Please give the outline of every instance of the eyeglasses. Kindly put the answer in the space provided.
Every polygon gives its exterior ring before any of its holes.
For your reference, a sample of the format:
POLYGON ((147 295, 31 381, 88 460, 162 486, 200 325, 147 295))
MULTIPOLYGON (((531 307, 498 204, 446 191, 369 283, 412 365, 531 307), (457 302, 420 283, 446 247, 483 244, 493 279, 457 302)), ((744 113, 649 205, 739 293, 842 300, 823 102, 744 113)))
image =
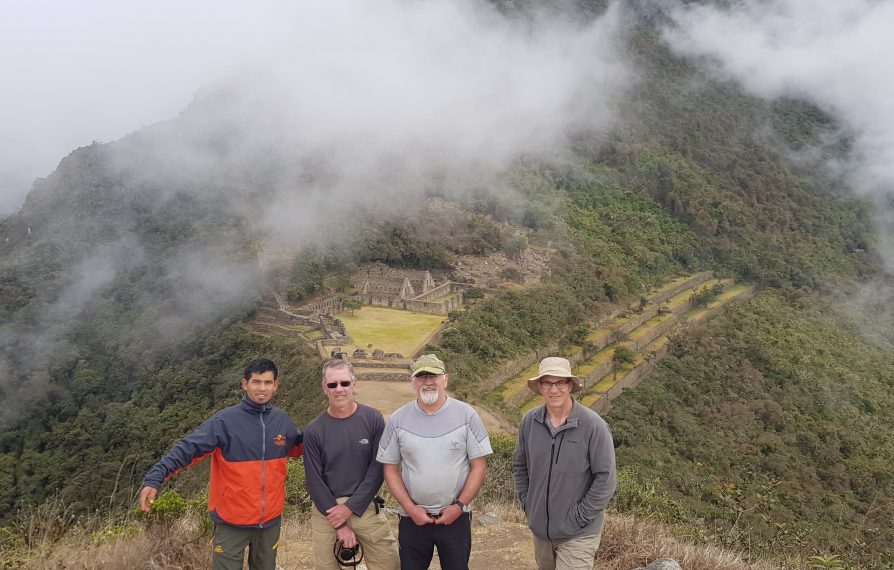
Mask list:
POLYGON ((440 374, 426 373, 422 373, 412 377, 415 380, 425 381, 430 380, 434 380, 443 375, 440 374))
POLYGON ((562 391, 567 390, 570 386, 570 382, 566 380, 564 381, 553 382, 545 381, 539 381, 540 386, 543 391, 549 391, 554 387, 562 391))
POLYGON ((353 380, 333 382, 326 383, 327 388, 334 389, 340 386, 344 388, 350 387, 353 383, 353 380))

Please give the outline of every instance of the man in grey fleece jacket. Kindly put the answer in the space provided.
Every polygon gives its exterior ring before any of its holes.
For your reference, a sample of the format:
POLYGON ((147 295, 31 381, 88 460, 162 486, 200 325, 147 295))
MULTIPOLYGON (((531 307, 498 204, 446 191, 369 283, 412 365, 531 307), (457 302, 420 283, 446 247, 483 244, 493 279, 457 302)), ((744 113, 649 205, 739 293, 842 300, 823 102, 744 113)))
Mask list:
POLYGON ((597 414, 574 400, 572 394, 582 388, 578 378, 571 373, 570 364, 565 358, 547 357, 541 362, 538 375, 528 381, 529 388, 543 397, 545 404, 527 412, 521 422, 513 462, 513 471, 517 492, 533 534, 537 570, 592 570, 596 551, 600 542, 605 508, 614 494, 617 483, 613 440, 606 422, 597 414))

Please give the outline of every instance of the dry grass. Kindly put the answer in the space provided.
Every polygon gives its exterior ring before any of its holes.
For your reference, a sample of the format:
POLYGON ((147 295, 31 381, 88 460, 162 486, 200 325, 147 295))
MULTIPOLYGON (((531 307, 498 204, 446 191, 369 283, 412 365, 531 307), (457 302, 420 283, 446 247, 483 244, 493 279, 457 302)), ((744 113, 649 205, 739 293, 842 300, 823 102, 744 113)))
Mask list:
POLYGON ((134 529, 135 534, 128 536, 101 538, 82 528, 73 529, 60 540, 51 543, 45 539, 28 549, 18 549, 0 552, 0 568, 36 570, 205 570, 210 567, 209 535, 197 531, 198 526, 196 517, 188 517, 177 521, 168 527, 156 527, 144 530, 134 529))
POLYGON ((646 565, 657 558, 671 558, 678 561, 684 570, 772 570, 782 567, 767 561, 755 563, 747 563, 739 555, 721 548, 694 544, 674 538, 664 525, 652 520, 623 515, 613 515, 609 519, 605 527, 600 548, 597 554, 597 567, 601 570, 628 570, 646 565))
MULTIPOLYGON (((137 531, 136 535, 96 541, 93 533, 74 529, 52 544, 47 540, 26 549, 0 551, 0 568, 35 570, 196 570, 210 568, 209 535, 199 532, 196 517, 186 517, 169 526, 137 531)), ((643 566, 660 557, 676 559, 684 570, 763 570, 804 568, 798 563, 782 565, 766 561, 747 563, 739 555, 717 547, 697 545, 675 538, 665 526, 653 520, 613 514, 607 520, 595 566, 599 570, 629 570, 643 566)), ((485 513, 497 515, 501 522, 488 526, 474 524, 473 550, 470 570, 491 570, 497 566, 523 570, 534 569, 531 539, 523 515, 515 504, 476 504, 476 521, 485 513)), ((285 570, 310 570, 313 566, 309 524, 293 520, 284 523, 278 562, 285 570)), ((436 558, 431 568, 439 569, 436 558)))

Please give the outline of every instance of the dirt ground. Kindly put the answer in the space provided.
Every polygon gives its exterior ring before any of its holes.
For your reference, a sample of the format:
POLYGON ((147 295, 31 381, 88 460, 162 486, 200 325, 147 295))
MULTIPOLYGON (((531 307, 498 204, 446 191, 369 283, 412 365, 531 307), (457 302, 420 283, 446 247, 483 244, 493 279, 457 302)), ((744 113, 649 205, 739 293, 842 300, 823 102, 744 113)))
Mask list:
MULTIPOLYGON (((416 397, 410 382, 376 381, 358 381, 357 391, 355 397, 357 401, 380 410, 387 419, 395 410, 416 397)), ((497 433, 512 434, 516 431, 514 426, 496 414, 478 405, 473 405, 490 433, 497 433)))
MULTIPOLYGON (((472 550, 469 566, 470 570, 492 570, 496 568, 511 568, 515 570, 532 570, 536 567, 533 562, 533 548, 530 531, 525 525, 517 522, 503 521, 487 527, 473 520, 473 533, 472 550)), ((283 570, 309 570, 313 568, 311 532, 307 524, 292 524, 286 523, 283 528, 283 533, 280 543, 278 562, 283 570)), ((441 570, 436 554, 430 567, 434 570, 441 570)), ((393 527, 396 533, 396 519, 393 527)))

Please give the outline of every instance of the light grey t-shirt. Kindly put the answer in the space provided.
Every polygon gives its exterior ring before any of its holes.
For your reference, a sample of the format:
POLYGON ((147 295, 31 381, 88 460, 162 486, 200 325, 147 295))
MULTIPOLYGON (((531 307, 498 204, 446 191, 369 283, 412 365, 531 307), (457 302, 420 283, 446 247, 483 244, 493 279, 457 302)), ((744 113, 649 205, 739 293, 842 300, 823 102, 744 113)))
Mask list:
POLYGON ((415 400, 398 409, 389 419, 381 438, 377 458, 380 463, 401 464, 403 482, 412 500, 433 514, 438 514, 441 510, 455 501, 462 489, 470 470, 469 460, 493 453, 487 432, 475 409, 464 402, 448 397, 444 405, 435 414, 429 415, 422 411, 415 400))

